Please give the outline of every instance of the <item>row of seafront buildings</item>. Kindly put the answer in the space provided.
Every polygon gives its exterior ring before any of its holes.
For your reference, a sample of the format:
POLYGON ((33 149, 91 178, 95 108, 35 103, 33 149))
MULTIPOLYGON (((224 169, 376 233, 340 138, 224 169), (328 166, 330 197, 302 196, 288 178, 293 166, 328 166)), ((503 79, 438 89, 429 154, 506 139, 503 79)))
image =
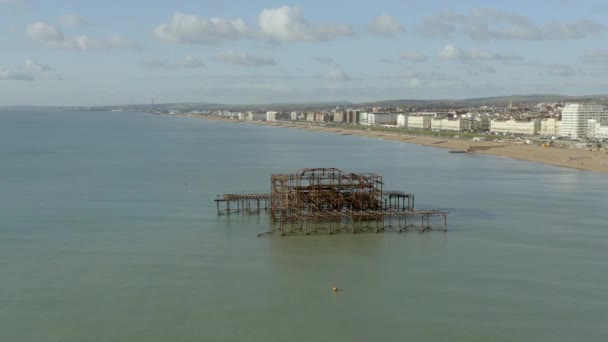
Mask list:
POLYGON ((558 115, 547 118, 541 118, 529 117, 524 120, 516 120, 509 116, 488 112, 466 112, 462 113, 450 112, 382 112, 375 109, 371 112, 358 109, 336 109, 329 111, 308 112, 306 113, 294 111, 288 113, 275 111, 234 113, 223 111, 222 116, 245 121, 293 121, 358 125, 384 126, 423 130, 463 132, 489 132, 494 134, 559 136, 574 139, 588 138, 593 139, 608 139, 608 108, 598 104, 567 103, 561 110, 561 121, 558 115))

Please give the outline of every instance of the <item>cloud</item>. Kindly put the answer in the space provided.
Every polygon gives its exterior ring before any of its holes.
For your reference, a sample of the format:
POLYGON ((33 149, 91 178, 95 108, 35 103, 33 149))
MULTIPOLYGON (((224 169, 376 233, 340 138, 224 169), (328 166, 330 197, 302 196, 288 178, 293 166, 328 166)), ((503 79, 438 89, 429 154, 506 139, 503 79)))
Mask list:
POLYGON ((297 7, 282 6, 278 8, 265 9, 259 14, 258 22, 260 29, 260 35, 275 42, 298 42, 327 41, 346 36, 352 36, 353 32, 351 27, 347 25, 314 25, 310 23, 303 17, 301 9, 297 7))
POLYGON ((26 26, 26 33, 30 40, 49 47, 84 51, 91 50, 129 49, 138 49, 136 44, 118 34, 110 34, 107 38, 103 39, 92 38, 86 35, 82 35, 75 37, 66 37, 60 29, 54 26, 44 22, 36 22, 26 26))
POLYGON ((375 17, 372 21, 369 26, 369 32, 373 34, 382 36, 391 37, 397 36, 400 33, 405 31, 401 25, 395 18, 390 15, 385 13, 379 16, 375 17))
POLYGON ((24 61, 24 65, 26 69, 32 72, 37 73, 42 73, 46 74, 53 70, 51 66, 43 64, 38 63, 29 58, 28 58, 24 61))
POLYGON ((474 9, 470 13, 460 14, 449 11, 443 12, 438 15, 426 18, 418 30, 422 34, 427 36, 449 38, 454 32, 460 31, 477 41, 486 41, 494 39, 513 40, 551 40, 580 39, 590 36, 598 36, 608 32, 608 26, 589 20, 580 20, 573 22, 548 22, 541 25, 535 24, 526 16, 510 13, 495 9, 474 9))
POLYGON ((74 27, 83 26, 89 24, 89 22, 81 16, 77 14, 67 14, 60 17, 59 20, 60 23, 65 26, 76 26, 74 27))
POLYGON ((585 52, 582 56, 582 58, 590 62, 595 62, 608 63, 608 49, 593 49, 585 52))
POLYGON ((170 62, 165 60, 151 59, 142 61, 141 64, 147 67, 156 68, 199 68, 205 66, 204 62, 201 59, 188 55, 182 59, 178 61, 174 62, 170 62))
POLYGON ((347 25, 334 25, 312 24, 305 19, 300 8, 296 7, 284 6, 262 10, 258 17, 258 27, 252 28, 241 18, 230 19, 218 17, 208 18, 177 12, 173 14, 168 23, 158 25, 153 31, 153 35, 156 39, 167 42, 179 44, 215 44, 228 41, 237 41, 241 39, 253 39, 268 40, 278 43, 298 42, 327 41, 343 36, 352 36, 353 32, 351 27, 347 25))
POLYGON ((439 58, 445 60, 474 61, 507 61, 518 60, 522 58, 512 54, 498 53, 490 52, 482 49, 476 48, 472 48, 468 51, 465 51, 451 44, 447 44, 438 54, 439 58))
POLYGON ((425 72, 415 71, 411 69, 405 69, 401 75, 401 77, 405 77, 408 81, 408 85, 413 88, 425 87, 429 88, 430 87, 436 88, 443 87, 456 87, 454 86, 462 87, 465 83, 462 79, 448 74, 437 72, 425 72))
POLYGON ((19 73, 11 71, 11 70, 0 67, 0 80, 4 80, 25 81, 33 81, 36 79, 31 75, 23 73, 19 73))
POLYGON ((424 54, 423 53, 411 50, 409 50, 401 53, 400 58, 401 60, 410 61, 408 62, 419 63, 424 62, 428 60, 428 57, 424 54))
POLYGON ((583 75, 584 73, 573 65, 558 63, 544 62, 540 62, 532 61, 524 64, 530 67, 541 70, 541 74, 553 76, 567 77, 577 75, 583 75))
POLYGON ((569 65, 561 64, 546 64, 545 67, 547 69, 548 73, 555 76, 559 76, 566 77, 575 75, 580 73, 575 68, 569 65))
POLYGON ((341 69, 337 68, 330 70, 324 77, 326 80, 333 81, 350 81, 352 78, 346 73, 341 69))
POLYGON ((176 65, 185 68, 195 68, 202 67, 205 65, 203 61, 198 58, 194 57, 190 55, 186 55, 182 60, 177 62, 176 65))
POLYGON ((269 57, 267 57, 252 55, 248 53, 240 51, 229 50, 227 51, 221 52, 216 55, 215 59, 223 63, 236 65, 241 66, 256 67, 267 66, 271 66, 276 65, 276 61, 269 57))
POLYGON ((335 58, 329 57, 312 57, 313 60, 319 63, 329 65, 338 65, 334 59, 335 58))
POLYGON ((397 63, 391 58, 382 58, 378 61, 381 63, 388 64, 393 64, 397 63))
POLYGON ((181 44, 213 44, 225 41, 235 41, 247 36, 251 36, 253 32, 247 25, 244 20, 239 18, 233 19, 220 18, 216 17, 212 18, 204 18, 193 15, 175 12, 167 24, 162 24, 156 27, 153 32, 155 38, 162 41, 181 44))
POLYGON ((424 19, 423 23, 419 25, 416 29, 416 31, 423 35, 428 37, 439 38, 449 38, 456 30, 456 26, 446 21, 439 16, 432 16, 424 19))

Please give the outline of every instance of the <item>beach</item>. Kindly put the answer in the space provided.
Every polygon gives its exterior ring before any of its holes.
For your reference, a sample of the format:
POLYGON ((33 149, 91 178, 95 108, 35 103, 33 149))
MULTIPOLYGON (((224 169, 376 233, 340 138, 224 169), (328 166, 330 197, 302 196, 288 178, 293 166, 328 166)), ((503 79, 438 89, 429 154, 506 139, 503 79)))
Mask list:
POLYGON ((309 130, 344 135, 354 135, 408 143, 456 151, 516 159, 587 171, 608 173, 608 153, 595 150, 578 149, 555 147, 544 147, 535 145, 515 144, 501 142, 481 141, 476 141, 461 139, 454 139, 443 137, 423 136, 368 130, 350 129, 346 128, 299 124, 284 122, 250 121, 239 121, 188 114, 187 116, 206 119, 220 120, 228 122, 240 122, 277 127, 309 130))

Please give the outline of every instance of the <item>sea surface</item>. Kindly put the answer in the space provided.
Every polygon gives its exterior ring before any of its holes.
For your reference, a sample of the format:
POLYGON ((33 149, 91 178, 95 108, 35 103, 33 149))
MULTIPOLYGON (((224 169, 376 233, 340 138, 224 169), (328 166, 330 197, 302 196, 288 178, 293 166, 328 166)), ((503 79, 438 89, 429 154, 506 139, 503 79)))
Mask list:
POLYGON ((0 111, 0 341, 330 341, 608 341, 608 175, 502 158, 450 153, 445 150, 383 140, 290 129, 136 113, 13 111, 0 111), (214 199, 220 193, 269 192, 270 173, 291 172, 303 167, 337 167, 349 172, 375 172, 384 176, 385 188, 416 193, 416 207, 449 210, 448 232, 336 235, 332 236, 256 237, 271 228, 267 217, 217 217, 214 199), (335 294, 330 289, 334 284, 342 290, 335 294))

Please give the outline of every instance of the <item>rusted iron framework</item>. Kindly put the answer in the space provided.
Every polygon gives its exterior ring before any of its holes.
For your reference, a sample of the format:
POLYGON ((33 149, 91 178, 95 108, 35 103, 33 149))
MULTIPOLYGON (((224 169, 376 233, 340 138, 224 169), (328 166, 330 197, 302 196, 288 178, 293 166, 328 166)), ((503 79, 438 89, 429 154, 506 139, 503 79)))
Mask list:
POLYGON ((228 215, 232 213, 255 214, 269 212, 273 227, 270 231, 259 235, 274 233, 279 235, 325 233, 330 234, 346 232, 352 233, 363 232, 375 232, 416 230, 420 231, 437 230, 447 231, 447 212, 436 210, 414 210, 414 195, 396 191, 385 191, 382 176, 372 173, 347 173, 335 168, 306 168, 292 174, 273 174, 271 178, 271 194, 248 194, 242 195, 226 194, 216 200, 218 215, 228 215))

